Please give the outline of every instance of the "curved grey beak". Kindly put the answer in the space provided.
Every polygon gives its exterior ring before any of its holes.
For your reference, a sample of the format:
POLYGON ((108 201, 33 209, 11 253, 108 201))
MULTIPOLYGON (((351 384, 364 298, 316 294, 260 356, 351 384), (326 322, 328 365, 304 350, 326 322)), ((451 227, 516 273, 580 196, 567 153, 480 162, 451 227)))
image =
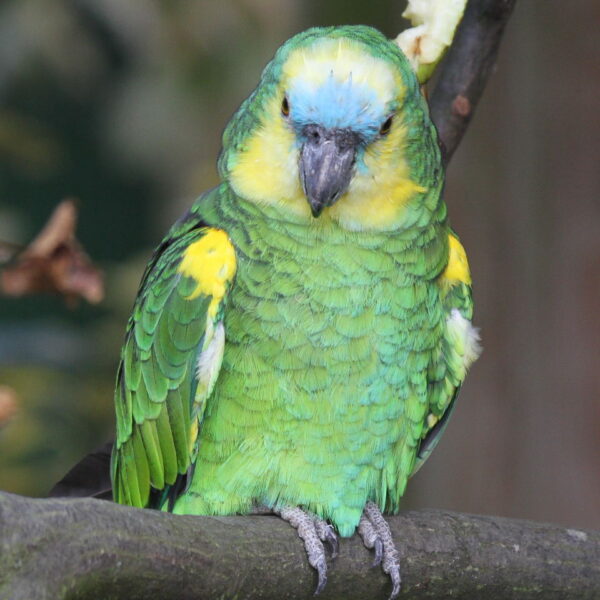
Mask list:
POLYGON ((318 217, 326 206, 331 206, 346 191, 351 179, 358 137, 355 133, 347 129, 326 129, 317 125, 307 125, 303 131, 306 138, 301 150, 300 165, 300 175, 304 191, 310 204, 313 217, 318 217))

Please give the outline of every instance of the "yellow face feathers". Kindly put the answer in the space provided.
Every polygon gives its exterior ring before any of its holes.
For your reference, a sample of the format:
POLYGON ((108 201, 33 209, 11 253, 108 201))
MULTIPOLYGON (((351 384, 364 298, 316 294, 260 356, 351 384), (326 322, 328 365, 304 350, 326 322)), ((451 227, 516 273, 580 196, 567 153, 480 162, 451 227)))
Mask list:
POLYGON ((245 150, 240 156, 230 174, 230 181, 234 190, 245 199, 261 204, 279 204, 299 215, 310 216, 310 211, 301 187, 298 166, 298 154, 295 135, 281 113, 282 98, 274 96, 267 106, 262 124, 247 141, 245 150))
POLYGON ((366 169, 360 169, 355 173, 347 194, 329 209, 330 215, 348 230, 389 230, 401 222, 407 204, 418 194, 424 193, 428 190, 411 179, 408 166, 401 150, 405 142, 406 130, 396 118, 388 135, 381 138, 366 148, 363 161, 366 169))

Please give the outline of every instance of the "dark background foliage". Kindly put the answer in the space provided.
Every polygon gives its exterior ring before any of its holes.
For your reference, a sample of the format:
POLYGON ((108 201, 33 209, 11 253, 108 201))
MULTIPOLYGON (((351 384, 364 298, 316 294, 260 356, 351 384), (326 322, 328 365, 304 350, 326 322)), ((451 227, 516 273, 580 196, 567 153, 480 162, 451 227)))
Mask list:
MULTIPOLYGON (((0 489, 42 496, 77 458, 112 436, 112 385, 125 324, 146 259, 170 224, 200 192, 216 183, 215 160, 220 147, 220 132, 235 108, 255 85, 264 64, 287 37, 313 24, 371 23, 393 38, 404 26, 400 15, 405 3, 382 0, 371 2, 276 0, 181 1, 55 0, 50 11, 45 0, 5 0, 0 7, 0 240, 26 245, 44 223, 57 202, 67 195, 80 198, 79 238, 106 276, 107 297, 100 305, 68 309, 59 297, 0 298, 0 382, 17 394, 17 413, 0 424, 0 489)), ((475 283, 476 321, 481 328, 485 351, 466 382, 452 423, 429 463, 410 484, 406 507, 433 507, 552 521, 570 525, 600 527, 600 310, 600 171, 598 167, 600 59, 597 31, 600 7, 589 1, 527 0, 518 3, 503 41, 499 62, 467 135, 449 167, 446 194, 452 222, 469 253, 475 283)))

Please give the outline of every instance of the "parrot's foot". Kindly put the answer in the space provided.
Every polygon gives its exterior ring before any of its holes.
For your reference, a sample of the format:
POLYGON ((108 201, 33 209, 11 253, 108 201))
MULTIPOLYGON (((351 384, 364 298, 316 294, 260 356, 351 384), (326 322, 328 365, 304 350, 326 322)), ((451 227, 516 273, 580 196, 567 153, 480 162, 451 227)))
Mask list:
POLYGON ((325 587, 327 580, 327 566, 323 542, 327 543, 331 550, 333 559, 338 555, 338 539, 331 525, 298 507, 286 507, 274 512, 297 529, 299 537, 303 539, 309 563, 318 572, 318 583, 315 591, 315 595, 320 593, 325 587))
POLYGON ((399 594, 401 582, 400 572, 399 555, 394 543, 391 531, 378 506, 370 500, 365 506, 359 523, 358 532, 367 548, 375 550, 375 557, 373 567, 381 564, 384 572, 390 576, 393 587, 389 600, 395 600, 399 594))

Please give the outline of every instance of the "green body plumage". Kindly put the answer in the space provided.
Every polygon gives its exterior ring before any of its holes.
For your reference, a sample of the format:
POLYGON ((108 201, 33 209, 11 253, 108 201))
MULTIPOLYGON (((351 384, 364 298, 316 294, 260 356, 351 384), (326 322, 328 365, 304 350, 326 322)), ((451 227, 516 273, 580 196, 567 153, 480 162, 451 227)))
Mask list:
MULTIPOLYGON (((449 229, 441 193, 443 177, 435 132, 415 78, 400 51, 371 28, 346 27, 306 31, 283 46, 265 71, 258 89, 242 106, 226 130, 219 166, 224 183, 199 199, 189 213, 172 228, 147 270, 130 323, 123 351, 116 396, 118 437, 113 458, 114 497, 125 504, 169 507, 166 498, 173 490, 170 506, 176 513, 205 514, 248 513, 255 506, 301 506, 332 522, 343 536, 353 534, 367 500, 396 512, 408 478, 431 451, 478 345, 470 323, 472 312, 468 268, 461 245, 449 229), (327 203, 320 218, 312 217, 296 170, 307 124, 299 119, 291 127, 279 111, 282 94, 290 94, 292 116, 301 114, 303 93, 310 95, 311 78, 299 84, 293 60, 298 51, 317 65, 327 64, 331 51, 340 71, 355 52, 367 55, 367 71, 388 66, 403 86, 384 103, 380 115, 371 99, 371 121, 351 102, 366 103, 369 74, 360 88, 356 75, 338 115, 326 105, 321 118, 337 131, 348 127, 344 119, 355 118, 358 143, 351 182, 333 205, 327 203), (392 110, 395 120, 391 134, 378 128, 392 110), (173 485, 187 471, 190 479, 183 494, 173 485)), ((321 97, 306 108, 317 110, 333 82, 317 80, 321 97)))

